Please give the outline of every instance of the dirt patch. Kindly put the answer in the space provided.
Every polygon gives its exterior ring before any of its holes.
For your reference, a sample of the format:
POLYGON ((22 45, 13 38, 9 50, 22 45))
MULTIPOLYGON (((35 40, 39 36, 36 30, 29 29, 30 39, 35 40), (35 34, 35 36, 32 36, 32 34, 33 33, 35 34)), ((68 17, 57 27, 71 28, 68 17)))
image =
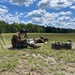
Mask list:
POLYGON ((65 63, 63 60, 57 61, 54 57, 44 56, 40 54, 33 54, 27 53, 29 54, 24 54, 24 52, 22 53, 21 51, 21 53, 18 65, 15 67, 13 71, 11 71, 3 72, 2 75, 14 75, 12 74, 17 75, 75 75, 75 66, 74 68, 75 64, 75 63, 65 63))
POLYGON ((57 75, 55 74, 60 75, 68 75, 66 74, 71 75, 75 75, 75 69, 73 65, 75 65, 74 63, 65 63, 63 60, 57 61, 54 57, 44 56, 40 54, 26 54, 24 57, 24 53, 22 56, 21 54, 21 59, 19 60, 19 64, 15 67, 15 71, 18 73, 20 74, 18 75, 57 75))

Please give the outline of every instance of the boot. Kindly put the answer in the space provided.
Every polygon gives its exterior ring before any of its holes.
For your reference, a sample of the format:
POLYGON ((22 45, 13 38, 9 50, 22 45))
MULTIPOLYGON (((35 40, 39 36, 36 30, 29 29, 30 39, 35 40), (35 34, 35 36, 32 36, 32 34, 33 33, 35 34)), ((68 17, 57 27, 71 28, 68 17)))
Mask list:
POLYGON ((35 48, 40 48, 42 46, 35 46, 32 48, 37 49, 35 48))
POLYGON ((37 46, 34 44, 26 43, 28 47, 29 46, 33 48, 38 48, 42 46, 37 46))

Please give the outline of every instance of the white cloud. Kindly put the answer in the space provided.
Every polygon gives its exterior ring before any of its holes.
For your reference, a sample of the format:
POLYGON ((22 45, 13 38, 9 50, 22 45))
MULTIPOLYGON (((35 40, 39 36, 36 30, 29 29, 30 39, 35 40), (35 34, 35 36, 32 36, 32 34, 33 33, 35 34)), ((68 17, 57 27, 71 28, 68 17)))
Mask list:
POLYGON ((24 14, 25 13, 20 13, 20 16, 23 16, 24 14))
POLYGON ((31 15, 32 19, 32 23, 43 24, 43 25, 47 25, 51 22, 49 21, 53 21, 57 16, 58 18, 58 13, 51 13, 47 12, 44 10, 38 9, 40 10, 35 10, 26 14, 28 15, 25 17, 30 17, 31 15))
MULTIPOLYGON (((53 26, 63 28, 73 28, 74 24, 75 25, 74 21, 75 23, 75 19, 74 19, 70 17, 72 14, 72 12, 70 11, 64 12, 64 11, 57 13, 53 13, 55 12, 50 13, 46 11, 42 14, 41 16, 41 14, 41 13, 39 14, 40 16, 38 16, 37 17, 38 13, 35 12, 38 12, 36 11, 41 12, 38 10, 34 10, 34 11, 28 13, 27 16, 28 17, 32 16, 31 21, 31 23, 40 24, 38 25, 43 25, 48 26, 46 25, 51 26, 53 26), (71 26, 71 24, 72 24, 72 25, 71 26)), ((42 9, 41 11, 42 12, 42 9)))
POLYGON ((47 20, 50 19, 48 20, 52 20, 57 17, 58 17, 58 13, 52 13, 46 12, 44 15, 44 16, 47 20))
POLYGON ((6 9, 8 7, 1 5, 0 4, 0 8, 2 8, 6 9))
POLYGON ((40 10, 34 10, 31 12, 27 13, 27 16, 24 17, 28 17, 31 16, 36 17, 42 17, 44 14, 45 13, 47 12, 44 10, 38 9, 40 10))
POLYGON ((71 18, 70 17, 62 16, 63 17, 59 17, 58 20, 58 21, 62 22, 66 22, 71 21, 71 18))
POLYGON ((72 15, 72 13, 73 12, 69 11, 66 12, 63 11, 58 14, 60 15, 72 15))
POLYGON ((42 0, 38 2, 40 3, 36 4, 41 8, 43 9, 48 8, 51 0, 42 0))
POLYGON ((39 1, 37 5, 42 9, 51 8, 58 10, 58 9, 65 8, 69 6, 71 6, 74 1, 68 0, 43 0, 39 1))
POLYGON ((20 21, 18 16, 15 16, 11 14, 5 14, 0 16, 0 20, 4 20, 5 22, 12 23, 14 22, 19 23, 20 21))
POLYGON ((75 23, 75 18, 71 21, 75 23))
POLYGON ((7 13, 8 11, 7 7, 3 6, 4 5, 0 5, 0 15, 7 13))
POLYGON ((57 21, 56 19, 57 23, 56 26, 60 27, 61 28, 73 28, 74 22, 72 21, 73 19, 71 17, 67 16, 61 16, 63 17, 58 17, 57 21))
POLYGON ((55 12, 50 13, 44 10, 38 9, 40 10, 35 10, 26 14, 28 15, 25 17, 30 17, 31 16, 32 17, 31 21, 33 22, 31 23, 34 23, 42 25, 48 25, 57 27, 61 27, 63 24, 63 28, 65 26, 66 22, 72 21, 71 20, 70 15, 72 15, 71 11, 64 12, 64 11, 57 13, 53 13, 55 12), (42 12, 43 12, 43 13, 42 14, 42 12), (62 23, 61 24, 61 22, 62 22, 62 23))
POLYGON ((75 22, 70 21, 64 24, 66 25, 62 27, 66 28, 70 28, 74 29, 75 27, 75 22))
POLYGON ((23 17, 25 14, 25 12, 21 13, 16 12, 15 15, 19 17, 23 17))
POLYGON ((6 15, 5 15, 4 19, 6 22, 13 23, 14 22, 19 23, 20 21, 18 16, 13 16, 12 14, 8 14, 6 15))
POLYGON ((8 8, 6 6, 0 5, 0 20, 4 20, 6 22, 11 23, 15 22, 20 23, 20 18, 23 17, 24 17, 25 13, 20 13, 16 12, 15 15, 11 14, 8 12, 8 8))
POLYGON ((33 23, 42 24, 43 19, 41 18, 34 17, 33 19, 32 17, 32 21, 33 23))
POLYGON ((26 24, 26 23, 23 19, 20 23, 26 24))
POLYGON ((74 9, 75 9, 75 6, 72 6, 69 8, 74 9))
POLYGON ((37 0, 8 0, 10 1, 6 0, 7 1, 11 3, 12 4, 14 4, 20 6, 25 5, 27 7, 35 1, 37 0))

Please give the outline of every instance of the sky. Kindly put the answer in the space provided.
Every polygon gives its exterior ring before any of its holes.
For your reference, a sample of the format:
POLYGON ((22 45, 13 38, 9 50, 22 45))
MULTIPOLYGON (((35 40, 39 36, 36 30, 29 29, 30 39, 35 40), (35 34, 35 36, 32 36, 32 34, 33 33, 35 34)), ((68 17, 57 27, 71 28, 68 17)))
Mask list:
POLYGON ((22 23, 26 24, 28 23, 37 24, 43 26, 49 26, 63 28, 68 28, 75 29, 75 0, 0 0, 0 20, 4 20, 6 22, 10 24, 14 22, 17 23, 22 23))

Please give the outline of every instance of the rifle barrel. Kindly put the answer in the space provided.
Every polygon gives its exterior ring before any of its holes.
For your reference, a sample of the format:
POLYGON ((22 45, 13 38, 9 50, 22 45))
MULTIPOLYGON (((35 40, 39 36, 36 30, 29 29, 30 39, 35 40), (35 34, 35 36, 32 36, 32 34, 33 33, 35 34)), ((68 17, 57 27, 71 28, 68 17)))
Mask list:
POLYGON ((4 44, 5 44, 5 43, 1 34, 0 35, 0 36, 4 44))

